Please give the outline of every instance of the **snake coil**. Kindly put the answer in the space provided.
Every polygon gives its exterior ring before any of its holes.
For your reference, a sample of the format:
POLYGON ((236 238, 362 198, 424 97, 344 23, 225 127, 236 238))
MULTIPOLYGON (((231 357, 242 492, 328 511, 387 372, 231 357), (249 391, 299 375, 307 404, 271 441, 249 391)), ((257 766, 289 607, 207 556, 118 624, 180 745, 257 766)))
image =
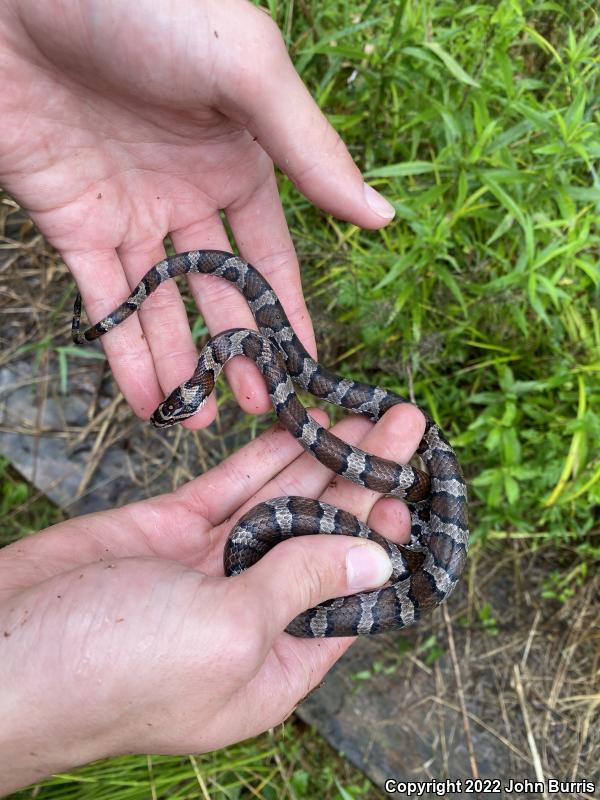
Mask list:
POLYGON ((238 574, 260 559, 271 547, 291 536, 325 533, 369 538, 384 546, 394 566, 389 586, 329 601, 298 615, 285 630, 297 636, 316 637, 379 633, 408 626, 451 594, 465 563, 468 543, 467 498, 465 483, 456 456, 438 426, 426 413, 425 431, 417 451, 428 472, 373 456, 338 439, 310 417, 296 396, 293 382, 314 396, 376 421, 392 406, 409 401, 383 388, 342 378, 322 367, 307 353, 292 328, 278 299, 268 283, 253 266, 227 251, 200 250, 174 255, 153 266, 121 305, 87 330, 80 332, 81 298, 76 296, 72 330, 73 341, 78 345, 102 336, 137 311, 146 298, 164 282, 181 274, 198 273, 220 276, 236 285, 248 302, 260 333, 245 329, 230 329, 212 338, 201 352, 195 373, 158 406, 150 421, 157 427, 166 427, 194 415, 206 401, 225 362, 241 354, 255 361, 264 376, 275 412, 283 425, 318 461, 348 480, 386 495, 406 500, 411 514, 411 537, 408 545, 397 545, 385 539, 349 513, 317 500, 298 497, 280 497, 257 505, 240 519, 229 535, 224 552, 225 574, 238 574))

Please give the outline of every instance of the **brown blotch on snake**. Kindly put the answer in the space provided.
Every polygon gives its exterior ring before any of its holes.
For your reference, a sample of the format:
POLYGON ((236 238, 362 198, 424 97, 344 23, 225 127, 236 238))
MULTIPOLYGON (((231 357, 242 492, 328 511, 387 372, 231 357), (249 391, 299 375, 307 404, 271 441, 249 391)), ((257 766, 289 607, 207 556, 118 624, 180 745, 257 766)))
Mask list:
POLYGON ((147 297, 164 282, 179 274, 194 273, 217 275, 235 284, 247 299, 260 333, 243 329, 228 330, 211 339, 201 353, 193 377, 175 389, 150 418, 156 427, 165 427, 192 416, 204 405, 225 362, 241 354, 255 361, 263 373, 277 417, 307 451, 339 475, 355 483, 406 501, 411 513, 411 537, 408 545, 397 545, 381 537, 349 513, 316 500, 294 497, 277 498, 260 504, 244 515, 229 535, 224 554, 225 574, 234 575, 249 567, 277 543, 292 536, 324 533, 368 537, 384 547, 394 565, 390 584, 377 590, 331 600, 303 613, 290 622, 286 630, 294 635, 310 637, 374 634, 410 625, 450 595, 464 566, 468 544, 467 489, 456 456, 440 429, 425 412, 426 430, 417 450, 427 472, 371 455, 338 439, 312 419, 295 395, 292 382, 320 398, 376 421, 392 406, 409 401, 389 390, 342 378, 324 368, 309 355, 294 332, 276 295, 259 272, 241 258, 223 251, 206 250, 177 254, 154 265, 118 309, 84 331, 80 331, 81 297, 76 298, 72 329, 73 341, 78 344, 98 338, 135 313, 147 297))

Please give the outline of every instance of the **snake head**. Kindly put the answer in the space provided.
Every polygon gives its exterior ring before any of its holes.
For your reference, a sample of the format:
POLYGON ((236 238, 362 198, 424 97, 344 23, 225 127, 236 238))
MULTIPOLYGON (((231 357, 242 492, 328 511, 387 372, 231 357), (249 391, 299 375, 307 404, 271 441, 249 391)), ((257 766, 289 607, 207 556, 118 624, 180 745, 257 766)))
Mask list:
POLYGON ((154 427, 161 428, 171 426, 192 416, 195 411, 190 411, 182 395, 181 389, 177 388, 159 405, 152 415, 150 420, 154 427))

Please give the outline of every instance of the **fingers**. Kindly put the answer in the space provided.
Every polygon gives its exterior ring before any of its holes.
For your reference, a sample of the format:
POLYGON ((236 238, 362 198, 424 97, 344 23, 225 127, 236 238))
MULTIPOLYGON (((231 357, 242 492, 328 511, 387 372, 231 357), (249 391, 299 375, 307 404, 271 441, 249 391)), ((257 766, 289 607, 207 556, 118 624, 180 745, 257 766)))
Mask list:
MULTIPOLYGON (((197 357, 184 305, 175 281, 167 281, 146 299, 135 314, 111 330, 110 335, 101 338, 101 343, 109 361, 117 384, 135 413, 146 420, 165 397, 175 386, 188 379, 195 369, 197 357)), ((65 261, 76 278, 91 324, 95 323, 114 310, 129 294, 146 272, 166 254, 161 240, 140 249, 123 248, 102 252, 80 253, 64 253, 65 261)), ((200 412, 188 423, 188 427, 205 427, 215 417, 216 401, 211 397, 200 412)))
MULTIPOLYGON (((280 543, 246 572, 231 579, 231 591, 242 593, 254 619, 259 621, 265 647, 272 643, 275 665, 267 660, 261 673, 262 685, 272 686, 273 682, 265 681, 265 672, 274 671, 284 675, 286 692, 275 698, 272 693, 264 697, 264 708, 270 708, 271 724, 277 724, 289 714, 290 709, 318 684, 326 672, 351 643, 352 639, 312 641, 279 636, 292 619, 303 611, 331 598, 374 589, 384 584, 391 576, 391 565, 387 554, 373 542, 346 537, 320 535, 295 538, 280 543)), ((409 538, 409 522, 406 507, 396 499, 377 500, 379 495, 339 479, 331 480, 332 474, 307 454, 293 462, 279 477, 278 484, 283 480, 285 490, 292 484, 299 494, 316 497, 320 488, 326 488, 321 497, 366 519, 383 534, 397 540, 409 538)), ((414 406, 402 405, 390 409, 375 426, 360 418, 348 418, 333 428, 334 433, 372 453, 401 462, 408 461, 418 445, 424 431, 424 416, 414 406)), ((249 505, 253 505, 261 497, 254 497, 249 505)), ((263 490, 273 489, 273 482, 263 490)))
MULTIPOLYGON (((247 509, 263 499, 273 496, 265 486, 272 488, 272 481, 279 475, 304 452, 299 442, 278 424, 250 442, 218 465, 189 483, 179 488, 174 494, 177 500, 187 506, 199 510, 202 516, 215 526, 223 522, 233 515, 237 518, 247 509)), ((322 425, 327 427, 328 421, 326 413, 315 408, 310 414, 322 425)), ((313 465, 320 466, 313 458, 309 457, 313 465)))
MULTIPOLYGON (((135 413, 142 418, 148 418, 163 397, 156 373, 152 354, 144 335, 138 315, 134 315, 112 330, 110 336, 102 337, 101 342, 118 385, 135 413)), ((76 279, 90 322, 94 323, 112 311, 129 295, 130 289, 121 261, 113 248, 102 251, 92 251, 62 252, 65 262, 76 279)))
MULTIPOLYGON (((248 328, 256 330, 256 324, 247 302, 235 286, 222 278, 204 275, 190 275, 189 282, 194 299, 212 336, 227 328, 248 328)), ((271 407, 264 379, 256 365, 246 359, 235 359, 224 367, 227 380, 241 408, 248 413, 264 413, 271 407)), ((232 249, 219 215, 215 212, 210 217, 185 228, 171 232, 171 239, 177 252, 181 252, 198 248, 200 242, 204 249, 218 249, 228 251, 232 249)), ((188 422, 199 420, 204 424, 211 421, 214 416, 214 410, 210 417, 197 415, 188 422)))
POLYGON ((346 537, 322 535, 290 539, 277 545, 245 573, 231 578, 260 611, 268 632, 267 639, 271 641, 300 613, 326 600, 375 588, 385 583, 391 575, 392 565, 385 551, 378 545, 367 540, 346 537))
MULTIPOLYGON (((383 498, 375 492, 346 481, 321 464, 310 453, 304 453, 267 483, 237 510, 228 526, 228 531, 237 519, 258 503, 277 496, 294 495, 318 498, 349 511, 367 522, 382 535, 399 542, 408 541, 410 529, 410 517, 405 504, 393 498, 383 498)), ((421 439, 424 427, 424 418, 421 412, 409 403, 391 408, 375 426, 364 418, 353 416, 346 418, 332 428, 331 432, 346 442, 360 447, 368 452, 405 464, 413 454, 421 439)))
POLYGON ((316 358, 316 347, 312 323, 303 297, 299 265, 283 211, 274 172, 271 167, 265 180, 248 196, 229 206, 226 213, 242 256, 256 267, 271 285, 282 304, 293 329, 309 352, 316 358))
MULTIPOLYGON (((4 548, 0 568, 1 584, 11 593, 62 572, 99 560, 139 557, 161 558, 200 567, 209 574, 222 575, 222 538, 212 536, 212 525, 222 521, 253 496, 261 486, 284 468, 303 451, 301 446, 285 431, 278 426, 259 436, 216 467, 173 493, 131 504, 122 508, 92 514, 66 521, 4 548)), ((315 416, 321 424, 327 424, 326 414, 315 410, 315 416)))
POLYGON ((236 31, 229 42, 222 42, 218 52, 218 67, 215 71, 220 107, 231 117, 244 124, 281 169, 290 177, 301 192, 322 209, 365 228, 380 228, 394 217, 394 208, 377 192, 364 184, 361 174, 343 142, 316 104, 291 63, 278 28, 265 14, 255 11, 256 18, 246 31, 236 31))
MULTIPOLYGON (((143 335, 151 353, 154 369, 160 385, 160 395, 150 412, 178 385, 190 378, 196 368, 198 354, 191 335, 190 323, 176 280, 168 280, 151 294, 140 306, 137 315, 143 331, 143 335)), ((132 289, 139 281, 153 265, 166 256, 162 241, 152 248, 120 248, 118 254, 132 289)), ((201 410, 183 425, 192 428, 204 427, 213 421, 216 411, 216 400, 212 395, 201 410)))
MULTIPOLYGON (((261 618, 268 619, 271 634, 276 635, 299 613, 326 599, 376 588, 384 583, 391 575, 391 565, 385 552, 375 543, 348 537, 318 536, 292 538, 277 545, 256 564, 236 578, 257 601, 261 611, 261 618)), ((411 523, 406 507, 398 500, 388 499, 379 514, 371 513, 381 495, 340 479, 331 482, 331 473, 307 454, 298 459, 283 473, 285 482, 296 482, 294 494, 317 497, 321 488, 324 500, 351 512, 361 519, 380 523, 379 532, 398 541, 408 541, 411 523), (315 481, 307 475, 314 470, 318 476, 315 481)), ((333 428, 332 432, 372 453, 401 462, 409 460, 418 445, 424 430, 424 417, 418 409, 408 404, 391 408, 375 426, 362 419, 348 419, 333 428)), ((263 499, 262 495, 277 496, 272 481, 246 505, 251 506, 263 499)))
MULTIPOLYGON (((410 534, 410 515, 405 504, 393 498, 383 498, 376 492, 360 487, 341 478, 333 478, 321 496, 324 501, 348 510, 361 519, 366 521, 382 535, 398 542, 407 542, 410 534)), ((370 428, 358 442, 358 446, 365 451, 400 464, 408 462, 414 453, 424 433, 425 420, 423 415, 416 407, 409 404, 403 404, 390 408, 375 426, 370 428)))

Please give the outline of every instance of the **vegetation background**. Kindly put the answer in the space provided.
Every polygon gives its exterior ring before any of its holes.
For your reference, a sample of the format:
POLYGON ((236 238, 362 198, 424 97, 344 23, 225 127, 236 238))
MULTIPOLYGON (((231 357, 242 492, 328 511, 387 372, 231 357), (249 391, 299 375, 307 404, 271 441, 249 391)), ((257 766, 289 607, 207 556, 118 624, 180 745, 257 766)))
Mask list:
MULTIPOLYGON (((435 417, 456 446, 470 486, 473 552, 502 554, 504 548, 516 548, 522 563, 543 549, 550 569, 534 590, 542 601, 564 604, 593 583, 600 553, 600 176, 600 14, 597 4, 580 0, 501 0, 486 2, 414 0, 340 2, 336 0, 272 0, 265 4, 281 28, 297 70, 350 149, 365 177, 392 201, 398 214, 393 224, 379 232, 365 232, 319 213, 282 177, 281 194, 301 262, 306 295, 315 321, 322 362, 343 373, 413 397, 435 417)), ((295 721, 250 743, 198 758, 130 757, 93 765, 16 794, 14 798, 220 798, 381 797, 381 793, 302 725, 295 721)), ((49 524, 57 515, 4 463, 2 468, 0 512, 7 523, 6 539, 49 524)), ((503 611, 480 602, 477 611, 480 624, 493 628, 503 611)), ((579 714, 591 714, 600 704, 598 684, 585 693, 579 714)), ((598 630, 588 633, 599 647, 598 630)))

